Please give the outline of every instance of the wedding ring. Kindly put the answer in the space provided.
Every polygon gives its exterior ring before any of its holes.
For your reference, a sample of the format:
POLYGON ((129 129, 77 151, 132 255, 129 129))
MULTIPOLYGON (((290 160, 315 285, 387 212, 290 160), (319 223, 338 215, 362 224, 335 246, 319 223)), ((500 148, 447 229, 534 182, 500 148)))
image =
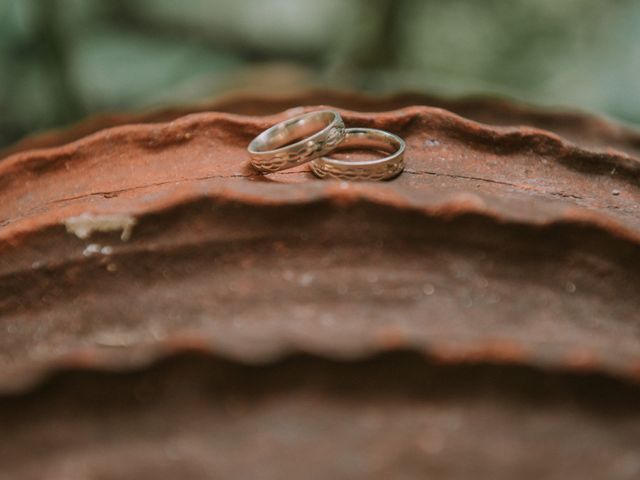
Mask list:
POLYGON ((338 112, 331 110, 322 110, 308 113, 283 121, 266 130, 252 140, 248 147, 253 167, 259 171, 266 173, 280 171, 306 163, 331 151, 344 139, 345 131, 343 120, 338 112))
POLYGON ((327 176, 343 180, 384 180, 392 178, 401 173, 404 167, 404 159, 405 143, 400 137, 382 130, 363 128, 348 128, 344 139, 334 151, 356 148, 360 149, 373 150, 389 153, 388 156, 371 160, 360 160, 356 161, 336 159, 323 156, 312 161, 310 165, 312 170, 317 176, 322 178, 327 176))

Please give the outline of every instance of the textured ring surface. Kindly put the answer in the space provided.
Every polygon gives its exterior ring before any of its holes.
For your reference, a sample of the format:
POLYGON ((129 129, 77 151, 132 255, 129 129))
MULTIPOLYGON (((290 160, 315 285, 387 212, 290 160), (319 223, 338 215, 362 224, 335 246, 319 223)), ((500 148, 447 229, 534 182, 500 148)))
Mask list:
POLYGON ((266 173, 280 171, 306 163, 333 150, 345 138, 345 128, 340 114, 332 110, 321 110, 304 114, 281 122, 266 130, 252 140, 248 147, 253 167, 259 171, 266 173))
POLYGON ((381 151, 389 153, 386 157, 370 160, 364 160, 354 161, 331 158, 324 156, 311 161, 311 169, 319 177, 331 177, 344 180, 369 180, 378 181, 392 178, 401 173, 404 168, 404 160, 405 142, 399 137, 386 131, 366 128, 348 128, 345 138, 340 144, 337 150, 360 148, 381 151))

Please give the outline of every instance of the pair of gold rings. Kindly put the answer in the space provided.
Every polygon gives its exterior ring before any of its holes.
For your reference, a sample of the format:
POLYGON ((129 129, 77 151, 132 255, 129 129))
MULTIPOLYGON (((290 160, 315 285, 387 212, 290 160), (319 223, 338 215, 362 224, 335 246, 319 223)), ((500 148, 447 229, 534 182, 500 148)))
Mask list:
POLYGON ((248 147, 251 163, 256 170, 265 173, 277 172, 298 166, 309 162, 313 172, 320 178, 331 177, 343 180, 384 180, 392 178, 401 173, 404 167, 404 157, 405 143, 400 137, 382 130, 367 128, 346 128, 339 113, 332 110, 321 110, 304 114, 281 122, 264 131, 251 141, 248 147), (347 160, 329 157, 329 153, 354 149, 361 149, 383 152, 386 156, 369 160, 347 160))

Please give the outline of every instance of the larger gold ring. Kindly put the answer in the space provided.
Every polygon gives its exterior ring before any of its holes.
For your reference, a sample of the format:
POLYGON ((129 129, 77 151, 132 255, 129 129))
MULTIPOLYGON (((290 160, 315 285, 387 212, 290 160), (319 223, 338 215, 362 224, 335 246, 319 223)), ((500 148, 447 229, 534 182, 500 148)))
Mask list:
POLYGON ((338 112, 331 110, 322 110, 308 113, 283 121, 266 130, 252 140, 248 147, 253 167, 263 173, 275 172, 291 168, 308 162, 333 150, 345 138, 345 130, 343 120, 338 112))

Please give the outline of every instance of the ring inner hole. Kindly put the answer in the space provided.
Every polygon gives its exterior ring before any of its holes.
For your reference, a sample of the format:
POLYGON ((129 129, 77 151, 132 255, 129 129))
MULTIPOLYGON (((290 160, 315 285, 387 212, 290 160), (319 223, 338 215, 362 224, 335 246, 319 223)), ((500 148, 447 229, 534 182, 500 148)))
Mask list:
POLYGON ((368 136, 347 136, 343 142, 337 146, 337 148, 328 155, 331 158, 342 160, 360 161, 373 160, 385 157, 393 153, 397 150, 398 146, 391 144, 390 141, 376 138, 372 138, 368 136))

